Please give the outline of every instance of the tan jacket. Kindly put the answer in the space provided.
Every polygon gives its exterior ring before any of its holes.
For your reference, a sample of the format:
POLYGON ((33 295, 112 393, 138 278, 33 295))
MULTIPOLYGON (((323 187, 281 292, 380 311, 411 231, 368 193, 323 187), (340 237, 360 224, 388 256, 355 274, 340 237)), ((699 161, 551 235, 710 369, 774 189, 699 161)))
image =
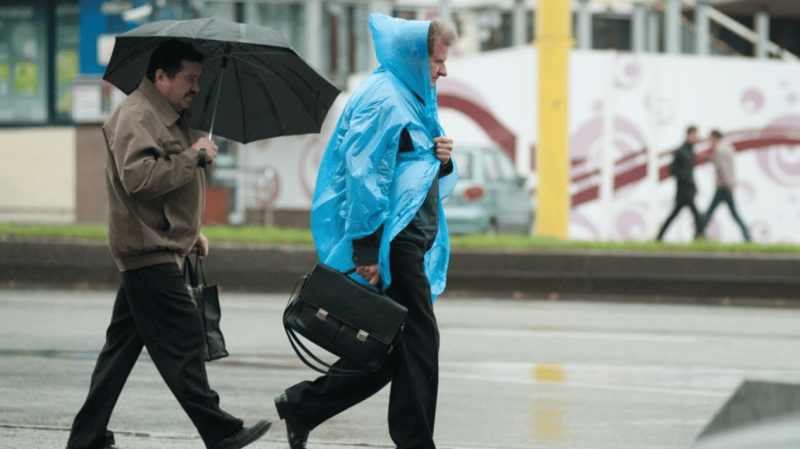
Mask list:
POLYGON ((152 83, 145 77, 140 84, 113 112, 103 127, 107 148, 106 176, 109 200, 108 235, 111 253, 121 272, 167 262, 176 262, 179 266, 198 238, 204 208, 205 174, 198 164, 199 152, 191 148, 191 139, 186 118, 182 119, 152 83))
POLYGON ((714 165, 716 173, 716 187, 723 188, 733 192, 736 183, 735 178, 735 173, 733 156, 734 150, 731 144, 724 142, 719 142, 715 151, 710 157, 714 165))

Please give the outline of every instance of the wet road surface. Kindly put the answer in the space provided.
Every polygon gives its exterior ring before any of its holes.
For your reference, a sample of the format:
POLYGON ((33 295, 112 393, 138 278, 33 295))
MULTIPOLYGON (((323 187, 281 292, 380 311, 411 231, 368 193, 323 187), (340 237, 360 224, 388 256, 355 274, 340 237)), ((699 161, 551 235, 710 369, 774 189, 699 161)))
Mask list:
MULTIPOLYGON (((689 445, 744 378, 800 383, 800 310, 608 303, 464 299, 442 298, 435 305, 441 331, 441 373, 436 439, 441 448, 678 449, 689 445)), ((110 317, 114 291, 0 290, 0 439, 18 442, 44 431, 62 447, 68 427, 87 393, 89 378, 110 317)), ((222 327, 231 357, 208 364, 210 384, 220 394, 222 408, 250 423, 265 416, 275 422, 273 430, 253 448, 284 447, 285 430, 271 402, 287 386, 315 376, 296 359, 281 328, 281 316, 288 295, 237 294, 222 291, 222 327)), ((144 352, 116 407, 110 427, 131 439, 129 447, 202 447, 189 420, 173 398, 144 352)), ((317 428, 311 435, 309 448, 358 445, 392 447, 386 424, 388 389, 317 428)), ((24 447, 54 447, 31 442, 24 447)))

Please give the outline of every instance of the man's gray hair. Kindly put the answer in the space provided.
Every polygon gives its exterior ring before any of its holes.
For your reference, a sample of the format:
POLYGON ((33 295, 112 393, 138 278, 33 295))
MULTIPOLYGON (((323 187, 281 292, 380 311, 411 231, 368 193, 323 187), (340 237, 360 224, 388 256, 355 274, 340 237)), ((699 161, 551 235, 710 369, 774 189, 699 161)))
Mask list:
POLYGON ((447 47, 452 47, 458 39, 455 31, 448 23, 443 20, 438 18, 433 18, 429 27, 427 41, 427 46, 428 54, 430 55, 434 54, 437 40, 441 38, 447 47))

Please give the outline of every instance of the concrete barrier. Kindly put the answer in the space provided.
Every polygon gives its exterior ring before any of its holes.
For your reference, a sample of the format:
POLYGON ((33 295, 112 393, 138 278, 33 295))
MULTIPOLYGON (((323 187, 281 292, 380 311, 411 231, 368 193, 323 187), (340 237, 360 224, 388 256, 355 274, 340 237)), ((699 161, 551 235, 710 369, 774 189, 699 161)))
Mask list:
MULTIPOLYGON (((786 255, 602 252, 598 251, 480 250, 453 248, 446 294, 472 296, 534 298, 561 298, 580 297, 716 303, 748 303, 800 306, 800 257, 786 255)), ((33 240, 7 238, 0 241, 0 288, 117 288, 120 277, 105 242, 87 241, 33 240)), ((208 282, 229 290, 259 292, 290 292, 300 277, 318 260, 312 246, 286 245, 243 245, 219 243, 212 245, 210 256, 203 263, 208 282)))
MULTIPOLYGON (((106 242, 89 241, 35 240, 9 240, 0 241, 0 286, 14 287, 73 288, 118 288, 120 278, 118 269, 111 256, 106 242)), ((213 244, 208 258, 204 260, 203 267, 208 283, 221 285, 225 289, 244 291, 290 291, 300 276, 310 269, 317 260, 315 249, 309 246, 274 245, 264 246, 225 244, 213 244)))
POLYGON ((498 291, 555 295, 628 296, 660 298, 737 298, 741 299, 756 298, 774 299, 779 302, 800 299, 800 256, 767 256, 748 254, 654 253, 580 251, 531 251, 509 252, 456 250, 452 256, 448 287, 470 291, 498 291))

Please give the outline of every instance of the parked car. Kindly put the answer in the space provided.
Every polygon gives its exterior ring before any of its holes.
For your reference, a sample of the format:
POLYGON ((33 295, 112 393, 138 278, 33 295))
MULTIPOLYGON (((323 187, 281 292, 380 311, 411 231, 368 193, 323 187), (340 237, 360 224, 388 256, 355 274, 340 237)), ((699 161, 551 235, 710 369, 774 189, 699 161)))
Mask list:
POLYGON ((518 175, 510 158, 502 149, 495 147, 457 146, 452 153, 459 170, 459 179, 454 191, 445 200, 443 205, 449 230, 451 234, 498 234, 526 234, 531 231, 533 216, 533 209, 530 196, 525 186, 525 178, 518 175))

